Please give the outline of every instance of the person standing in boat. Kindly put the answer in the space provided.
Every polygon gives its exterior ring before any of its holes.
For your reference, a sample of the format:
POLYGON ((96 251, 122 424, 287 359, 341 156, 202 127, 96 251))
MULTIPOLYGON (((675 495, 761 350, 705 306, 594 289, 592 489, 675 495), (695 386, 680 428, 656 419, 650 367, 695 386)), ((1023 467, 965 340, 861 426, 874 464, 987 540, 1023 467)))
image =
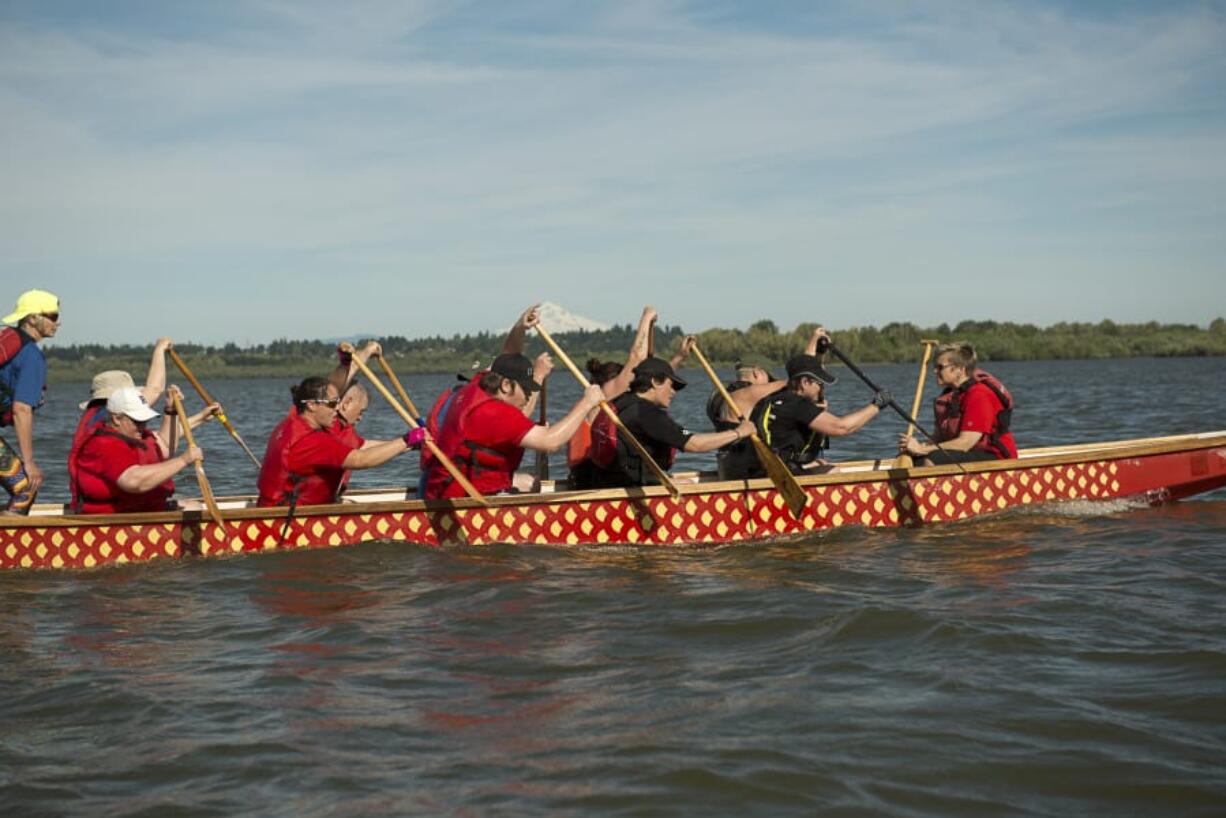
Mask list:
POLYGON ((934 434, 942 449, 908 435, 899 438, 899 450, 917 459, 917 466, 1017 458, 1017 449, 1010 427, 1014 405, 1011 395, 998 379, 978 367, 976 350, 968 342, 942 344, 937 348, 933 368, 937 382, 944 388, 934 403, 935 428, 934 434))
POLYGON ((346 472, 380 466, 407 450, 420 447, 426 436, 425 430, 420 428, 408 431, 403 437, 366 444, 354 431, 352 437, 337 432, 338 389, 325 377, 308 377, 291 390, 293 406, 289 414, 270 434, 258 481, 258 506, 315 505, 335 502, 346 472))
MULTIPOLYGON (((751 410, 750 419, 760 437, 794 473, 801 474, 825 465, 821 455, 826 446, 827 438, 853 434, 878 415, 883 407, 888 405, 891 397, 887 391, 877 393, 869 404, 845 416, 838 416, 827 411, 823 386, 837 381, 824 367, 822 360, 814 354, 802 353, 792 357, 787 363, 787 388, 779 393, 762 398, 751 410)), ((725 461, 725 468, 729 479, 745 479, 766 476, 753 447, 743 446, 725 461)))
MULTIPOLYGON (((629 390, 611 404, 621 421, 663 470, 671 468, 676 452, 709 452, 735 443, 749 436, 754 429, 750 421, 743 421, 730 430, 694 434, 676 422, 667 412, 676 393, 687 385, 669 363, 657 357, 648 357, 634 369, 629 390)), ((601 487, 624 487, 648 485, 659 481, 633 448, 626 443, 607 418, 599 418, 593 427, 593 459, 600 467, 598 482, 601 487)))
POLYGON ((15 452, 0 436, 0 482, 9 497, 3 513, 27 515, 43 482, 43 473, 34 456, 34 413, 44 402, 47 366, 45 357, 37 342, 54 336, 60 324, 60 308, 58 296, 42 290, 29 290, 20 296, 13 312, 3 318, 3 323, 15 327, 3 329, 0 339, 3 345, 0 358, 0 427, 13 425, 18 448, 15 452))
MULTIPOLYGON (((106 420, 91 433, 79 451, 72 480, 78 491, 78 499, 74 508, 78 513, 93 514, 161 511, 173 507, 174 475, 204 456, 200 448, 190 447, 181 455, 171 457, 170 432, 177 419, 162 424, 156 433, 148 430, 147 423, 160 415, 148 403, 142 392, 132 385, 115 389, 106 400, 106 420)), ((190 426, 194 428, 220 409, 216 403, 187 419, 190 426)))
MULTIPOLYGON (((106 425, 107 417, 106 401, 117 389, 136 386, 130 373, 120 370, 109 370, 96 374, 92 380, 89 400, 78 405, 82 413, 72 440, 68 457, 68 469, 70 488, 71 504, 75 509, 79 504, 79 494, 75 479, 78 458, 82 447, 96 429, 106 425)), ((169 337, 160 337, 155 343, 144 385, 140 390, 150 407, 161 398, 166 386, 166 351, 173 345, 169 337)))

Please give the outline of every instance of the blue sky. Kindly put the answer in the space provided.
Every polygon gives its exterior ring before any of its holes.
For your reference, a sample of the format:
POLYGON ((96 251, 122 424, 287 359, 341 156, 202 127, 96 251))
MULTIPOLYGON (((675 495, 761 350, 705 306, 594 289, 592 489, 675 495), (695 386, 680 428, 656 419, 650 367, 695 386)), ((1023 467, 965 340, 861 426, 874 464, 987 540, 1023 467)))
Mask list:
POLYGON ((596 319, 627 324, 650 302, 668 323, 698 329, 772 319, 784 327, 815 320, 834 328, 891 322, 1160 320, 1205 324, 1226 311, 1226 3, 764 2, 462 2, 458 0, 28 3, 0 2, 0 271, 6 305, 28 286, 52 289, 65 301, 61 342, 217 341, 391 333, 413 336, 504 327, 527 302, 549 299, 596 319))

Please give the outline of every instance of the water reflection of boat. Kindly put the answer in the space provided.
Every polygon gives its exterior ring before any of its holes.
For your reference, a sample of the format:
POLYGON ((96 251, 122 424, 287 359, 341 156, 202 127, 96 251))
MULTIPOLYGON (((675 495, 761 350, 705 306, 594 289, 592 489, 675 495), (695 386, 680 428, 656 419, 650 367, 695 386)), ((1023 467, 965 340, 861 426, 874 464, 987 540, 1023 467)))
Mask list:
POLYGON ((490 498, 488 507, 468 500, 422 502, 403 489, 361 490, 337 504, 298 509, 290 519, 286 509, 256 509, 250 496, 220 499, 225 524, 213 523, 199 510, 85 517, 66 514, 63 505, 39 505, 29 518, 5 517, 0 522, 0 568, 82 568, 187 555, 208 556, 289 548, 337 546, 379 540, 434 545, 509 543, 578 545, 623 543, 650 546, 713 544, 764 540, 846 525, 889 527, 949 522, 1032 504, 1138 498, 1157 504, 1226 486, 1226 431, 1200 434, 1024 450, 1016 460, 949 466, 892 470, 890 460, 843 463, 835 473, 800 478, 810 498, 801 516, 794 518, 769 480, 719 481, 711 475, 693 473, 679 478, 681 496, 673 498, 661 487, 572 492, 559 483, 540 494, 490 498))

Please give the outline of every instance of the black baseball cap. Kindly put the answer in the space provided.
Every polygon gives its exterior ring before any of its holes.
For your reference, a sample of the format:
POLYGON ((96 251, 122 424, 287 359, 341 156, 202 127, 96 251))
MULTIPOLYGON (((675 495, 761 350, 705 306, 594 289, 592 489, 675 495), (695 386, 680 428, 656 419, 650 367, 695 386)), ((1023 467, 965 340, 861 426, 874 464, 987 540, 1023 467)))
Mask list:
POLYGON ((789 378, 794 378, 806 375, 828 384, 836 383, 838 379, 826 370, 817 356, 800 353, 789 359, 785 367, 789 378))
POLYGON ((533 378, 533 364, 531 360, 522 354, 503 354, 496 357, 490 368, 491 372, 512 380, 519 384, 526 393, 539 392, 540 386, 533 378))
POLYGON ((666 377, 672 381, 675 389, 680 390, 686 386, 686 381, 676 375, 670 364, 662 359, 654 356, 644 359, 633 371, 635 376, 658 378, 666 377))

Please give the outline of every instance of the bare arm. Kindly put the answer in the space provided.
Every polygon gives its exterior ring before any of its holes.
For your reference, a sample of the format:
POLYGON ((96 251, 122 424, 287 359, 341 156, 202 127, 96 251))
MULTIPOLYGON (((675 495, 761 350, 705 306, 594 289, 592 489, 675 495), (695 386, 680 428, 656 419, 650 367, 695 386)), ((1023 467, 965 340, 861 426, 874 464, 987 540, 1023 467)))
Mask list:
POLYGON ((396 438, 391 440, 379 442, 373 445, 363 447, 350 451, 343 462, 343 468, 353 470, 361 470, 379 466, 389 461, 396 456, 408 450, 408 446, 403 438, 396 438))
MULTIPOLYGON (((964 452, 972 450, 982 437, 982 433, 973 431, 963 431, 956 437, 940 443, 943 450, 964 452)), ((903 436, 900 440, 900 449, 914 456, 925 456, 937 450, 934 444, 921 442, 912 437, 903 436)))
POLYGON ((684 337, 678 350, 670 359, 670 366, 674 369, 678 369, 690 355, 697 341, 697 337, 693 335, 688 335, 684 337))
POLYGON ((172 346, 172 340, 167 337, 159 337, 155 343, 145 383, 141 391, 147 403, 152 406, 161 396, 166 387, 166 350, 172 346))
MULTIPOLYGON (((761 399, 777 392, 784 388, 787 384, 787 380, 775 380, 767 383, 747 386, 730 394, 736 404, 741 415, 746 417, 761 399)), ((723 417, 728 420, 735 420, 736 418, 730 417, 728 407, 724 404, 723 417)))
POLYGON ((820 338, 829 338, 827 331, 820 325, 815 327, 805 348, 805 354, 812 355, 817 355, 817 349, 820 338))
POLYGON ((633 370, 647 357, 648 347, 648 338, 658 314, 652 306, 646 306, 643 311, 626 363, 619 374, 602 385, 607 400, 611 400, 619 396, 627 391, 634 377, 633 370))
POLYGON ((751 421, 744 420, 735 429, 719 432, 700 433, 691 436, 684 447, 684 451, 695 453, 712 451, 732 444, 754 433, 755 427, 751 421))
POLYGON ((155 488, 171 478, 186 466, 204 457, 200 448, 190 448, 183 454, 156 464, 131 466, 122 473, 117 482, 118 487, 125 492, 136 494, 142 494, 155 488))
POLYGON ((582 397, 562 420, 547 427, 538 425, 528 431, 520 441, 520 446, 526 449, 548 452, 555 451, 570 440, 578 429, 588 412, 599 405, 604 398, 604 394, 600 386, 589 385, 582 397))
POLYGON ((23 465, 30 483, 31 492, 37 492, 43 481, 43 474, 40 467, 36 463, 34 459, 33 428, 33 408, 28 404, 15 400, 12 405, 13 424, 23 465))
POLYGON ((539 304, 534 304, 523 313, 508 333, 503 345, 502 354, 522 354, 527 330, 539 323, 539 304))
POLYGON ((842 417, 826 412, 819 415, 809 424, 809 428, 822 434, 832 437, 839 437, 849 435, 860 429, 870 420, 879 414, 880 410, 871 403, 858 410, 842 417))

